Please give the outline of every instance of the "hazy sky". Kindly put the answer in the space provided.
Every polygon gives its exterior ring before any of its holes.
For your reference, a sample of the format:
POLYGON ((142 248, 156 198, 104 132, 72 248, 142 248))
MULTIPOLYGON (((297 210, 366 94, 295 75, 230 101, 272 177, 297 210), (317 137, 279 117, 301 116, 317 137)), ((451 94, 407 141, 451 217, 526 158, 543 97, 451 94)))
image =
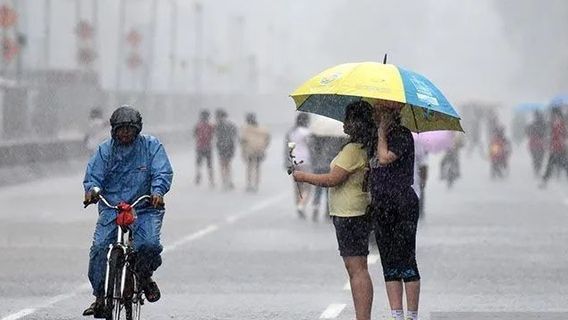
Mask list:
MULTIPOLYGON (((225 0, 203 0, 203 58, 205 87, 212 92, 236 92, 246 89, 251 70, 256 70, 259 92, 281 91, 288 92, 305 79, 326 67, 345 62, 371 60, 380 61, 384 53, 389 53, 389 61, 425 74, 444 91, 451 101, 459 103, 475 99, 513 104, 524 101, 544 101, 556 93, 568 90, 568 1, 425 0, 421 1, 335 0, 252 0, 244 2, 225 0)), ((196 32, 195 1, 177 0, 178 34, 176 40, 176 66, 171 70, 171 1, 159 0, 156 12, 156 37, 151 85, 156 91, 192 91, 194 83, 196 32)), ((76 38, 72 30, 76 20, 76 0, 52 1, 52 39, 50 47, 50 66, 58 68, 76 68, 76 38)), ((98 0, 99 11, 98 66, 104 88, 113 88, 116 83, 118 28, 118 0, 98 0)), ((26 11, 23 22, 29 33, 30 42, 26 56, 26 65, 33 68, 45 66, 43 28, 44 0, 21 1, 26 11)), ((149 35, 151 23, 152 1, 127 0, 126 31, 135 28, 145 35, 140 51, 145 61, 149 61, 149 35)), ((140 86, 144 71, 130 71, 124 68, 122 86, 140 86)), ((81 19, 89 20, 92 15, 92 0, 81 0, 81 19)))

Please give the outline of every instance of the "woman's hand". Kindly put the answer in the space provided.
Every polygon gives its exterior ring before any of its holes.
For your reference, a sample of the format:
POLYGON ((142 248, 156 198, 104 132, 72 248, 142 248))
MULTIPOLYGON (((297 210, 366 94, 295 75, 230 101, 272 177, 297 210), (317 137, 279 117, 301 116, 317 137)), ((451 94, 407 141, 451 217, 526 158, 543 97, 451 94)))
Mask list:
POLYGON ((306 173, 301 171, 297 171, 297 170, 292 173, 292 175, 293 177, 296 182, 305 182, 306 173))

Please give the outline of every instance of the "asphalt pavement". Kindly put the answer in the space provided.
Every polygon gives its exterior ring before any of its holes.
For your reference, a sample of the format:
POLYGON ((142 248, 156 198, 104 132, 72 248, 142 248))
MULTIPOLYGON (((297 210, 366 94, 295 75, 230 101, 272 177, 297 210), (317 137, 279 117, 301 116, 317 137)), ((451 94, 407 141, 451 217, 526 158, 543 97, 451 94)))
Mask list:
MULTIPOLYGON (((243 166, 239 152, 234 162, 235 190, 223 192, 220 187, 210 188, 207 182, 198 186, 194 184, 194 155, 190 150, 173 152, 171 157, 175 172, 174 185, 167 197, 167 210, 162 231, 162 241, 164 245, 163 264, 154 277, 162 291, 162 300, 143 307, 143 319, 355 319, 345 270, 338 252, 332 225, 324 218, 316 222, 298 219, 292 202, 294 187, 283 169, 281 136, 276 136, 262 169, 263 179, 258 193, 245 193, 243 166)), ((553 182, 544 190, 538 189, 524 150, 520 148, 515 151, 509 176, 505 180, 491 181, 487 162, 478 155, 462 157, 462 177, 451 190, 438 180, 439 155, 431 155, 425 219, 419 223, 417 257, 422 276, 421 319, 455 319, 457 311, 463 319, 510 319, 542 313, 546 319, 568 319, 568 231, 568 182, 565 177, 553 182)), ((96 216, 96 208, 82 209, 82 172, 72 170, 66 174, 14 186, 0 188, 0 275, 0 320, 33 319, 80 319, 82 310, 92 301, 86 275, 89 249, 96 216)), ((386 319, 388 311, 378 256, 374 247, 369 260, 375 288, 374 319, 386 319)))

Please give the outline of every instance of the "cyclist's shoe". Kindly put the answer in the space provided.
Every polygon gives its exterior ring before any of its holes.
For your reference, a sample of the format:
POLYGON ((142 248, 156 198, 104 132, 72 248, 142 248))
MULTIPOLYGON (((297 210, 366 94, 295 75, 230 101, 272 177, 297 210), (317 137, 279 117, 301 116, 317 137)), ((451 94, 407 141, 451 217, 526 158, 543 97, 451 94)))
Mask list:
POLYGON ((91 316, 97 314, 103 314, 104 312, 104 308, 105 304, 104 301, 104 297, 96 297, 96 299, 88 308, 84 310, 83 315, 84 316, 91 316))
POLYGON ((151 303, 155 302, 159 300, 161 296, 161 294, 156 282, 154 281, 149 277, 148 278, 144 280, 141 284, 146 298, 151 303))

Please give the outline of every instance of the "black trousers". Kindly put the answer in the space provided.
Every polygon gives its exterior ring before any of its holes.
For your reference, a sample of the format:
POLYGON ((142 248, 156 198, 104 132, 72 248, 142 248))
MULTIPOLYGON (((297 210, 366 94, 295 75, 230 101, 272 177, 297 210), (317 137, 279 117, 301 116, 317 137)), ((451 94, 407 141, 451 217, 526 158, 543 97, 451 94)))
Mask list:
POLYGON ((552 152, 554 153, 550 153, 549 159, 547 165, 546 170, 543 177, 543 180, 546 181, 549 179, 554 169, 558 170, 559 169, 563 169, 565 170, 567 175, 568 175, 568 159, 566 153, 567 152, 552 152))
POLYGON ((420 280, 420 276, 417 265, 416 258, 416 235, 419 212, 419 200, 413 189, 410 186, 398 192, 391 192, 375 197, 371 207, 373 218, 376 240, 380 255, 383 271, 385 281, 402 281, 407 282, 420 280))

